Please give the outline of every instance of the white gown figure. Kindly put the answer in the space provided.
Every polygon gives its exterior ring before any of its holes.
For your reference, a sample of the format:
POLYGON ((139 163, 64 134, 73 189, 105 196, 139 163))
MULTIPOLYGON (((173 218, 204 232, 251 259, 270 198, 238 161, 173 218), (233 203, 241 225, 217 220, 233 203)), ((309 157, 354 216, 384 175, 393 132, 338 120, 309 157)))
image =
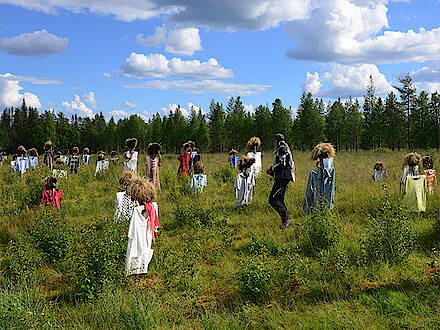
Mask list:
POLYGON ((260 152, 248 152, 247 155, 247 157, 256 159, 255 160, 255 163, 251 166, 250 171, 255 175, 253 176, 258 177, 261 171, 262 167, 262 153, 260 152))
POLYGON ((239 173, 236 178, 235 185, 235 189, 236 195, 234 207, 235 208, 242 206, 249 205, 252 201, 253 189, 255 185, 255 177, 252 171, 249 173, 239 173))
POLYGON ((109 165, 109 163, 108 159, 104 159, 106 160, 101 160, 97 162, 94 176, 96 176, 104 172, 108 169, 109 165))
MULTIPOLYGON (((153 230, 149 226, 149 215, 147 211, 145 215, 141 213, 145 210, 144 204, 135 208, 131 219, 128 234, 128 242, 126 258, 126 268, 125 270, 126 276, 130 275, 147 273, 149 264, 153 255, 152 243, 153 235, 153 230)), ((152 202, 153 206, 158 216, 158 206, 156 202, 152 202)))
POLYGON ((123 166, 124 164, 124 170, 126 171, 130 171, 136 174, 137 172, 137 164, 138 152, 136 151, 126 151, 124 155, 123 166))

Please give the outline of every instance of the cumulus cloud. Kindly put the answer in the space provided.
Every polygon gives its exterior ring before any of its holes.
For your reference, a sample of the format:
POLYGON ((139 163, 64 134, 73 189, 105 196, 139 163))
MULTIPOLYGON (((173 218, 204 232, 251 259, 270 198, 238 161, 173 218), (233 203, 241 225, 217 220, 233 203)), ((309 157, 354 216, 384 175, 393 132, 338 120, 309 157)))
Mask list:
POLYGON ((422 67, 410 73, 413 81, 416 87, 419 92, 423 90, 429 93, 433 93, 436 92, 440 93, 440 61, 438 62, 433 62, 428 65, 422 67))
POLYGON ((130 102, 129 101, 125 101, 122 105, 124 107, 126 107, 132 109, 138 108, 138 105, 130 102))
POLYGON ((198 113, 200 110, 204 116, 205 114, 206 116, 206 112, 200 107, 195 105, 191 102, 188 102, 187 106, 190 112, 192 108, 193 109, 198 113))
POLYGON ((214 80, 186 81, 187 80, 174 81, 154 80, 136 84, 128 84, 123 87, 130 88, 153 90, 168 90, 181 91, 190 94, 218 93, 220 94, 245 96, 252 95, 256 95, 264 93, 272 86, 268 85, 254 84, 240 84, 230 83, 214 80))
POLYGON ((8 54, 20 56, 45 56, 64 53, 69 43, 69 39, 64 37, 59 37, 44 30, 36 31, 32 33, 25 33, 18 36, 0 39, 0 49, 6 51, 8 54))
POLYGON ((255 112, 254 106, 251 104, 243 104, 244 110, 246 112, 252 114, 255 112))
POLYGON ((15 78, 20 81, 25 81, 30 82, 34 84, 41 85, 55 85, 62 84, 62 82, 57 79, 53 78, 41 78, 29 76, 26 76, 16 75, 15 78))
POLYGON ((32 93, 26 92, 22 94, 19 93, 24 89, 19 85, 19 81, 16 76, 15 76, 10 73, 0 74, 0 105, 1 109, 8 107, 20 107, 24 98, 26 103, 29 106, 37 108, 41 108, 41 104, 38 96, 32 93))
POLYGON ((298 47, 287 51, 287 56, 294 59, 328 62, 335 62, 344 64, 373 63, 421 62, 440 58, 440 28, 427 31, 421 27, 418 31, 410 30, 406 32, 392 31, 385 31, 380 34, 383 29, 388 27, 388 23, 386 1, 377 1, 372 3, 360 1, 335 0, 322 2, 319 7, 314 8, 311 15, 308 19, 290 22, 286 26, 287 33, 298 43, 298 47))
POLYGON ((107 112, 108 115, 114 117, 120 117, 120 118, 124 117, 128 117, 132 114, 128 112, 123 110, 114 109, 114 110, 107 112))
POLYGON ((166 26, 156 27, 154 35, 143 38, 143 34, 138 34, 136 38, 137 43, 146 46, 165 46, 165 51, 179 55, 193 55, 195 51, 202 50, 201 41, 199 34, 199 29, 195 28, 177 28, 167 31, 166 26))
POLYGON ((87 117, 92 118, 94 115, 92 110, 85 105, 85 104, 78 95, 74 95, 74 99, 70 102, 66 101, 62 102, 62 106, 64 110, 64 112, 68 115, 75 115, 75 114, 81 117, 87 117))
POLYGON ((372 64, 355 65, 351 66, 350 65, 332 64, 326 72, 321 73, 321 76, 316 72, 312 74, 308 73, 303 87, 306 92, 310 92, 317 97, 341 98, 358 97, 365 95, 370 75, 372 76, 374 84, 376 88, 376 94, 381 96, 385 95, 394 90, 390 83, 386 78, 379 70, 377 66, 372 64))
MULTIPOLYGON (((163 106, 160 110, 164 115, 168 115, 171 113, 175 113, 179 106, 176 104, 169 104, 168 106, 164 107, 163 106)), ((188 117, 189 115, 189 111, 184 108, 180 107, 180 111, 183 116, 188 117)))
POLYGON ((97 102, 96 101, 94 92, 90 92, 81 96, 81 100, 84 102, 88 103, 90 105, 94 108, 98 107, 97 106, 97 102))
POLYGON ((229 30, 245 29, 252 30, 264 30, 268 28, 278 26, 280 23, 297 19, 302 19, 308 16, 311 6, 311 0, 226 0, 218 1, 196 0, 133 0, 127 1, 111 0, 0 0, 0 3, 6 3, 52 14, 56 14, 58 9, 62 9, 77 13, 91 13, 105 15, 111 15, 119 20, 130 22, 137 19, 147 19, 164 14, 168 15, 169 21, 188 26, 204 26, 220 30, 229 30))
POLYGON ((169 61, 163 54, 148 54, 150 55, 139 54, 132 52, 129 58, 127 58, 121 69, 120 75, 138 79, 149 77, 156 78, 164 78, 168 76, 172 76, 182 78, 207 79, 226 78, 230 78, 234 76, 232 70, 223 68, 216 59, 212 58, 205 62, 201 62, 197 60, 183 60, 179 58, 173 58, 169 61))

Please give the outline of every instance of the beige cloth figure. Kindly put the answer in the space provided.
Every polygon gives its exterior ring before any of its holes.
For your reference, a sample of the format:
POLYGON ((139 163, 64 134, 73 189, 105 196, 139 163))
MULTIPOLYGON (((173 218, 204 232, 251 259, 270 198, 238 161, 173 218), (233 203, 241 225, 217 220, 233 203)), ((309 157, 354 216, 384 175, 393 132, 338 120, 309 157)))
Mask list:
POLYGON ((146 158, 146 178, 151 182, 152 182, 156 190, 160 190, 159 168, 162 164, 162 158, 160 154, 156 155, 147 155, 146 158))

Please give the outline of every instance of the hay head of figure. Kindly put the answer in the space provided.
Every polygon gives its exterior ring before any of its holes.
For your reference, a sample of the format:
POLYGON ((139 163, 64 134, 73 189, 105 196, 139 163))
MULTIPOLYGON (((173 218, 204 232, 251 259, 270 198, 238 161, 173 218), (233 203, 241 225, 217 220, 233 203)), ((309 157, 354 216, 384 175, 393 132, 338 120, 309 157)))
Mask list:
POLYGON ((135 138, 130 138, 125 141, 126 147, 127 147, 129 151, 134 151, 137 146, 138 142, 139 141, 135 138))
POLYGON ((79 152, 79 148, 78 147, 74 147, 72 150, 73 155, 77 155, 79 152))
POLYGON ((200 161, 198 162, 194 165, 194 174, 203 174, 205 170, 205 165, 201 162, 200 161))
POLYGON ((32 157, 38 157, 38 152, 36 148, 32 148, 30 149, 29 150, 29 155, 32 157))
POLYGON ((19 146, 17 149, 17 153, 18 157, 23 157, 25 156, 27 151, 26 150, 24 147, 25 146, 19 146))
POLYGON ((429 156, 431 155, 423 157, 422 162, 424 171, 425 170, 429 170, 433 169, 434 165, 434 161, 433 156, 429 156))
POLYGON ((261 147, 261 141, 257 136, 256 138, 255 136, 250 138, 246 145, 246 152, 252 152, 256 153, 261 147))
POLYGON ((83 150, 83 154, 88 155, 90 152, 89 148, 84 148, 83 150))
POLYGON ((139 177, 132 172, 128 171, 124 171, 119 180, 119 184, 125 188, 126 191, 128 187, 132 181, 136 178, 138 178, 139 177))
POLYGON ((384 168, 384 164, 381 162, 377 162, 374 166, 374 170, 379 171, 383 170, 384 168))
POLYGON ((97 159, 98 161, 102 161, 106 158, 105 157, 104 153, 100 152, 99 154, 98 152, 97 159))
POLYGON ((44 151, 48 151, 48 150, 52 149, 52 143, 51 141, 47 141, 44 145, 44 151))
POLYGON ((64 159, 60 158, 57 158, 55 161, 55 163, 57 167, 59 170, 63 169, 66 163, 64 159))
POLYGON ((239 159, 238 164, 238 168, 240 172, 244 172, 252 166, 255 162, 255 158, 252 158, 245 156, 243 158, 239 159))
POLYGON ((147 148, 147 154, 153 158, 155 158, 159 153, 162 148, 162 146, 158 143, 150 143, 147 148))
POLYGON ((234 149, 231 149, 229 153, 229 156, 236 156, 238 153, 238 151, 234 149))
POLYGON ((406 156, 404 160, 404 165, 409 165, 407 166, 413 167, 418 166, 421 160, 421 156, 418 153, 414 152, 407 155, 406 156))
POLYGON ((140 204, 147 203, 151 203, 156 201, 156 191, 153 184, 146 180, 139 177, 135 177, 131 182, 128 187, 127 192, 128 196, 130 196, 132 200, 139 202, 140 204))
POLYGON ((43 189, 48 190, 56 189, 57 185, 57 179, 55 177, 49 176, 42 180, 42 183, 43 189))

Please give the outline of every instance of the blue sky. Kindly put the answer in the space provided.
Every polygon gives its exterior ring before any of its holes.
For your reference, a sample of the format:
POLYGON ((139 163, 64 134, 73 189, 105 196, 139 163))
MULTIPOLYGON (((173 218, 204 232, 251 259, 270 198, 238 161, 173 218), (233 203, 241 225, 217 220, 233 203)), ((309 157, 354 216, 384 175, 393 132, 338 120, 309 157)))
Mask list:
POLYGON ((391 1, 381 0, 217 0, 0 0, 0 106, 18 106, 24 96, 28 103, 42 110, 51 109, 69 115, 92 116, 101 110, 108 118, 112 115, 119 118, 136 113, 147 119, 154 113, 166 114, 178 104, 187 110, 193 105, 207 111, 212 98, 225 104, 229 96, 241 96, 248 112, 260 104, 272 103, 275 98, 281 98, 285 106, 297 107, 302 91, 308 91, 329 101, 337 97, 363 97, 369 74, 373 76, 378 95, 385 95, 392 90, 399 76, 407 72, 412 73, 417 87, 429 92, 440 91, 440 2, 436 0, 391 1))

